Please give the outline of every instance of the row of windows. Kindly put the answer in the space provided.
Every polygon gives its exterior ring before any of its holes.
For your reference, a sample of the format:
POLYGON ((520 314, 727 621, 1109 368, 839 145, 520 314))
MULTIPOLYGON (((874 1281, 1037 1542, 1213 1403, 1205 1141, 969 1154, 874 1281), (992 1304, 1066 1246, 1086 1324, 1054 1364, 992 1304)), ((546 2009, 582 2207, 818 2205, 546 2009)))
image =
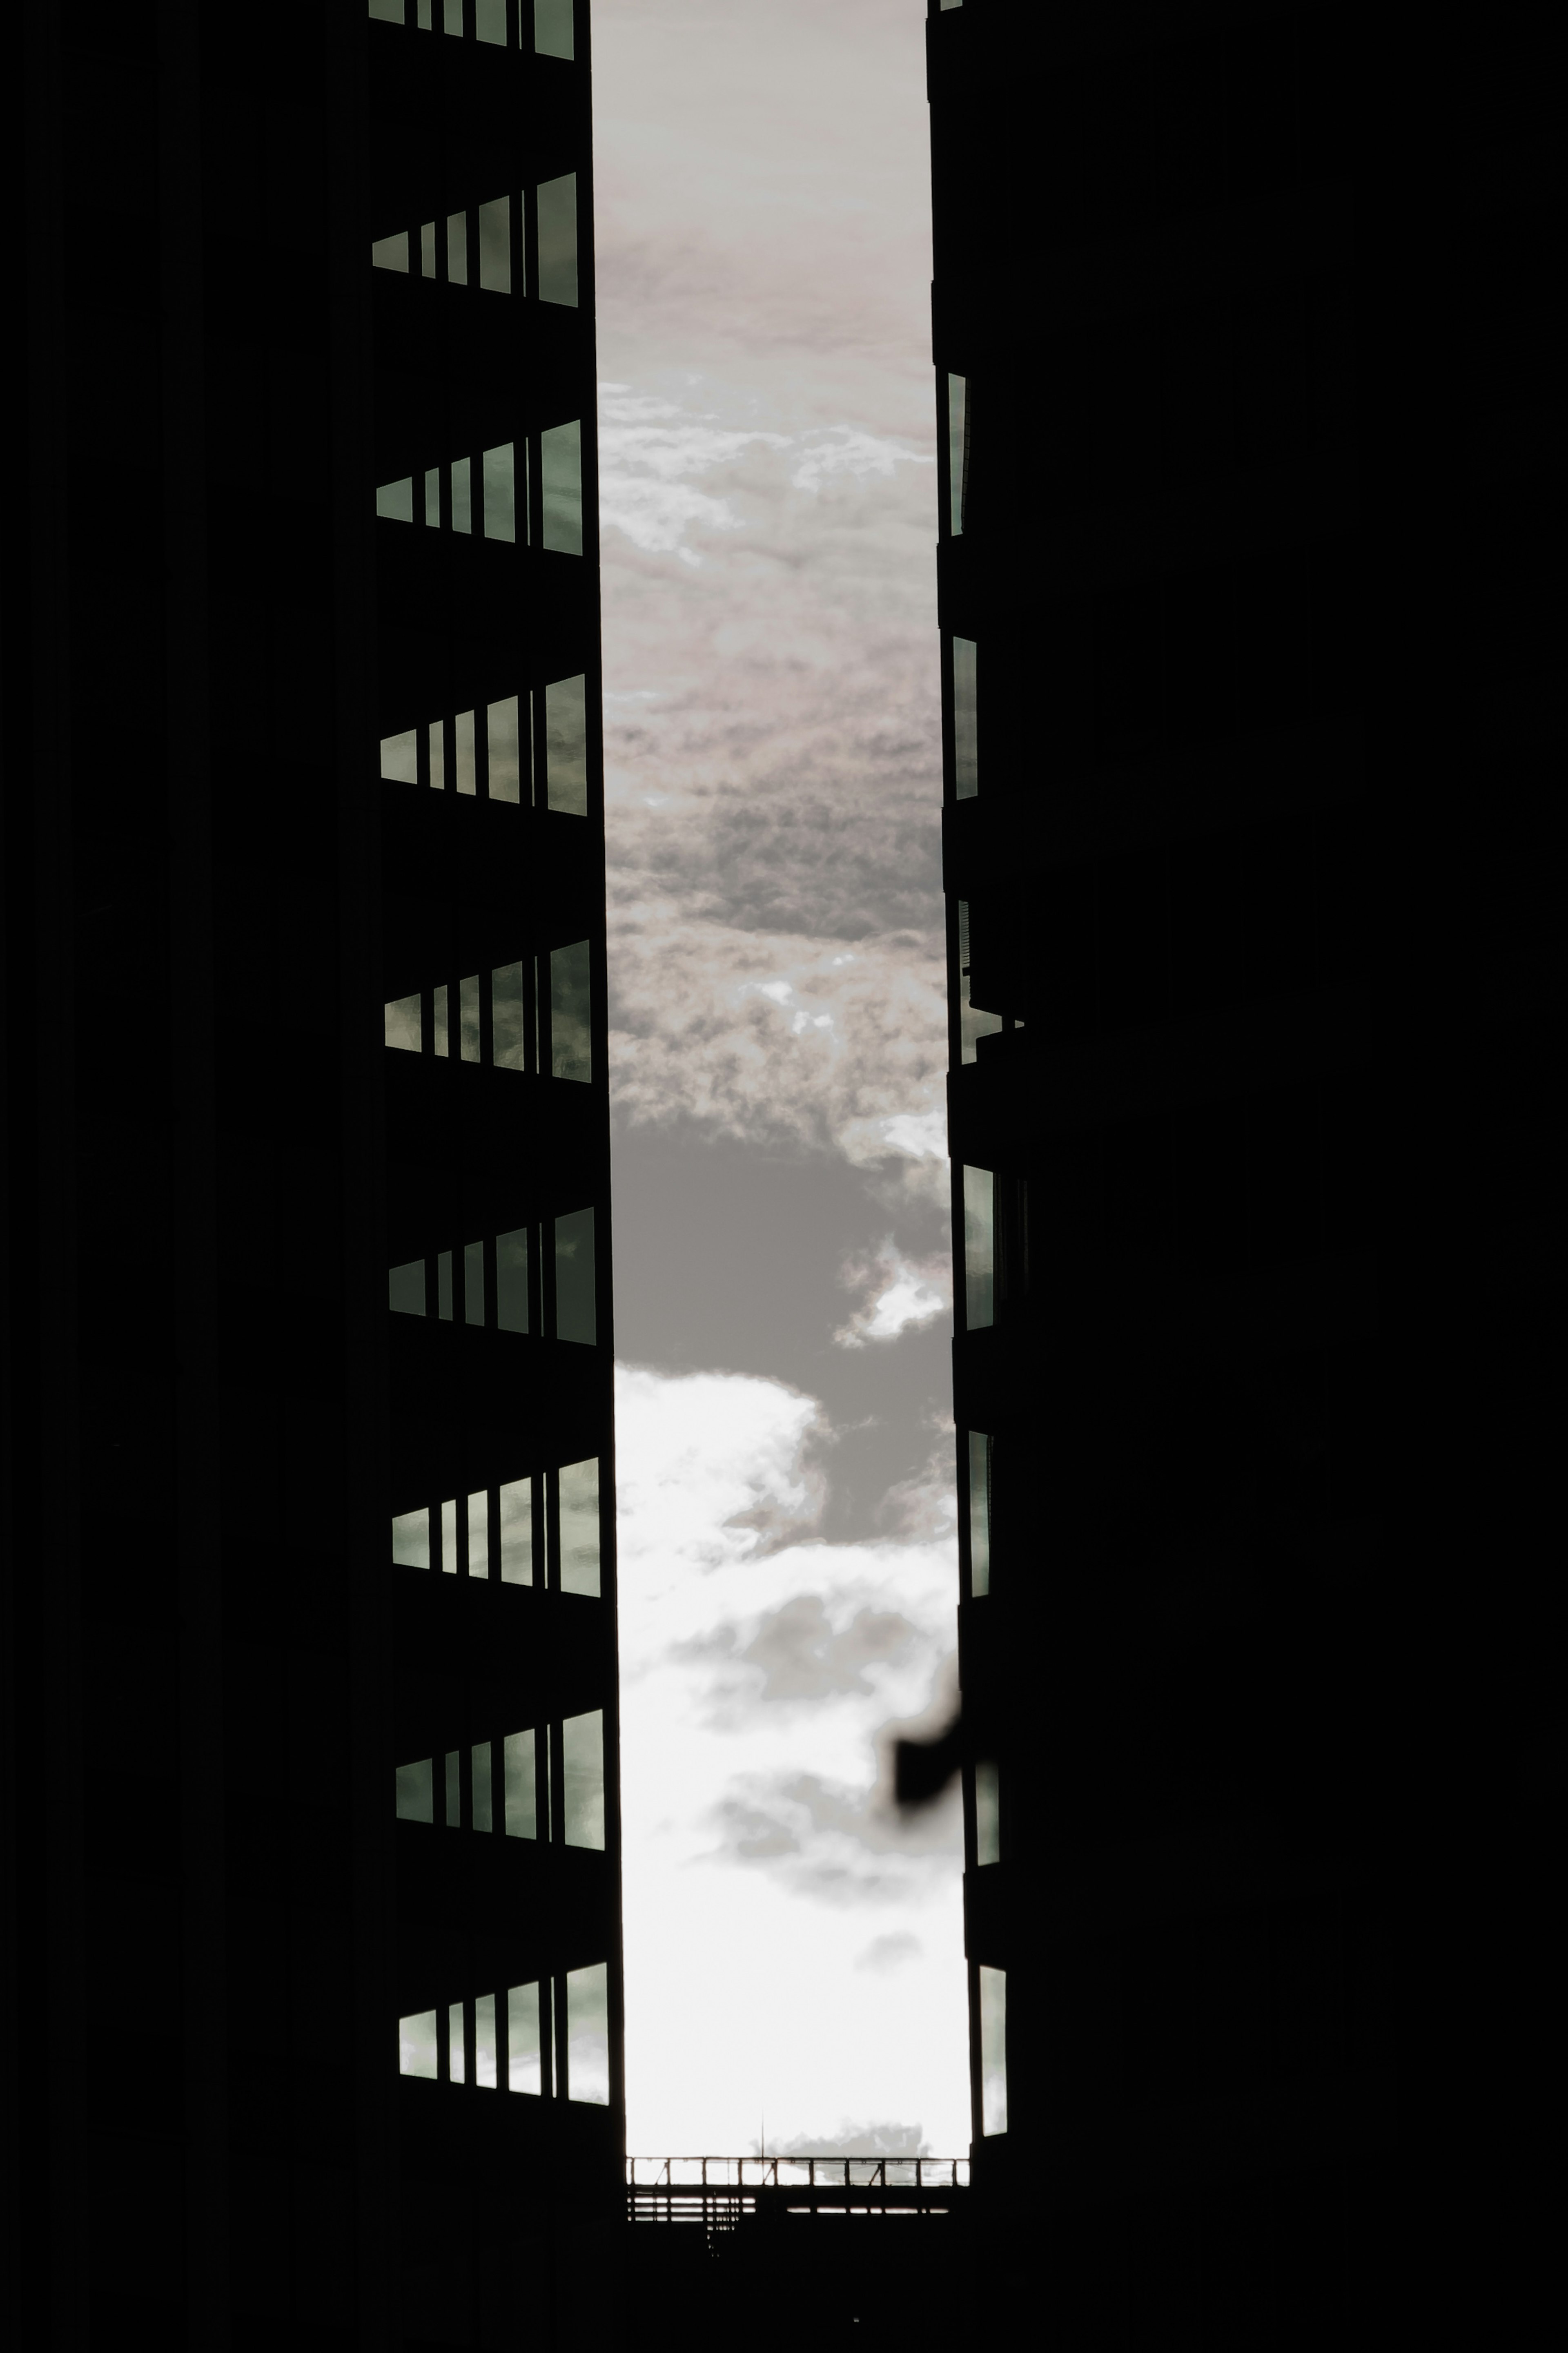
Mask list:
POLYGON ((540 805, 538 784, 543 784, 543 806, 552 810, 585 816, 587 809, 586 676, 580 674, 380 739, 381 779, 512 804, 540 805))
POLYGON ((535 957, 426 988, 384 1005, 384 1038, 387 1048, 536 1074, 587 1084, 593 1078, 590 944, 584 940, 535 957))
POLYGON ((580 419, 546 429, 521 446, 521 459, 513 442, 462 457, 375 489, 377 517, 473 535, 475 482, 479 485, 481 535, 499 542, 535 543, 547 550, 580 555, 583 552, 582 434, 580 419), (537 512, 530 495, 531 480, 538 484, 537 512))
POLYGON ((368 14, 374 19, 426 30, 439 29, 446 35, 507 47, 531 49, 536 53, 571 60, 574 55, 573 0, 369 0, 368 14))
POLYGON ((554 1219, 552 1262, 546 1268, 539 1228, 525 1228, 403 1263, 389 1270, 389 1306, 392 1312, 521 1334, 533 1333, 591 1346, 597 1341, 594 1210, 590 1208, 554 1219))
POLYGON ((600 1459, 592 1458, 449 1499, 391 1518, 392 1563, 452 1575, 543 1588, 563 1593, 598 1598, 601 1592, 600 1459))
POLYGON ((563 1719, 558 1726, 531 1727, 443 1756, 412 1761, 396 1767, 396 1813, 398 1820, 535 1840, 555 1838, 564 1844, 602 1852, 605 1847, 605 1785, 603 1711, 597 1710, 563 1719), (559 1820, 552 1804, 552 1788, 560 1790, 559 1820))
POLYGON ((371 248, 373 267, 410 275, 417 254, 417 274, 429 280, 510 294, 515 285, 521 293, 527 294, 529 228, 533 232, 537 299, 562 307, 578 306, 578 256, 576 174, 572 173, 541 184, 513 199, 507 195, 447 216, 444 224, 434 220, 374 240, 371 248))
POLYGON ((401 2018, 399 2021, 400 2072, 405 2075, 605 2105, 610 2097, 606 1964, 569 1971, 554 1981, 534 1982, 401 2018), (565 2031, 558 2038, 552 2029, 558 2016, 565 2031))

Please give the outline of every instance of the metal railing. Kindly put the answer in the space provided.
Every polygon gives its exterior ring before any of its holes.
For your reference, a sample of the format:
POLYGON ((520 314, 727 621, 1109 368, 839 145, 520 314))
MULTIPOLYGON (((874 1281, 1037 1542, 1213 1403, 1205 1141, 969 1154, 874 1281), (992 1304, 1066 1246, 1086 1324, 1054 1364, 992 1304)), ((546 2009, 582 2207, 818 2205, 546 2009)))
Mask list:
POLYGON ((968 2159, 821 2158, 817 2157, 677 2158, 639 2157, 626 2159, 627 2211, 633 2221, 686 2221, 704 2224, 710 2231, 731 2229, 743 2221, 805 2215, 943 2216, 963 2209, 971 2174, 968 2159))

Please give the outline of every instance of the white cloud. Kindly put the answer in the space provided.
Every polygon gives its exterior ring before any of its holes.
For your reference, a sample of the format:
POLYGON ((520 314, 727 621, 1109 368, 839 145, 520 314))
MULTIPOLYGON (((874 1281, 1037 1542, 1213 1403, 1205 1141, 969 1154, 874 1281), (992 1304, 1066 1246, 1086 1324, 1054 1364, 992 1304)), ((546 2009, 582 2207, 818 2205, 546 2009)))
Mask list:
POLYGON ((896 1339, 906 1331, 921 1328, 952 1309, 951 1264, 945 1258, 910 1261, 889 1236, 873 1258, 849 1261, 841 1276, 847 1286, 860 1294, 860 1302, 850 1320, 833 1335, 837 1345, 853 1348, 896 1339))
POLYGON ((955 1804, 907 1823, 889 1804, 889 1746, 896 1728, 942 1715, 951 1689, 957 1583, 952 1515, 920 1535, 829 1545, 816 1535, 828 1432, 816 1404, 773 1381, 714 1373, 672 1377, 621 1366, 617 1385, 629 2137, 637 2149, 752 2147, 765 2106, 770 2136, 811 2133, 824 2116, 921 2116, 942 2154, 968 2142, 962 1915, 955 1804))

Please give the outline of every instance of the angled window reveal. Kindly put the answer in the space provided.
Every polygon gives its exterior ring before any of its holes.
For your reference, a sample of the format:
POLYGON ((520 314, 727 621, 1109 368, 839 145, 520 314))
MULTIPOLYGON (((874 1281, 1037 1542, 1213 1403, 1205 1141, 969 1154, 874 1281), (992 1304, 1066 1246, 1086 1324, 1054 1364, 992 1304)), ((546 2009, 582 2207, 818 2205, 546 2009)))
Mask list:
POLYGON ((587 807, 586 676, 580 675, 549 683, 545 689, 545 757, 547 806, 550 809, 584 816, 587 807))
POLYGON ((610 2094, 606 1964, 601 1963, 566 1973, 566 2090, 570 2100, 592 2105, 608 2105, 610 2094))
POLYGON ((598 1459, 595 1458, 563 1466, 558 1475, 561 1591, 598 1597, 601 1591, 601 1538, 598 1459))
POLYGON ((970 406, 968 380, 965 376, 949 374, 947 379, 947 447, 949 479, 949 535, 956 537, 963 533, 966 513, 970 454, 970 406))
POLYGON ((510 294, 511 288, 511 199, 503 195, 477 206, 479 257, 479 283, 481 290, 510 294))
POLYGON ((590 1208, 554 1219, 555 1290, 556 1295, 555 1329, 557 1338, 582 1345, 595 1345, 597 1336, 595 1251, 595 1211, 590 1208))
POLYGON ((978 1970, 982 2114, 982 2133, 989 2137, 1007 2131, 1005 1972, 982 1964, 978 1970))
POLYGON ((603 1710, 597 1710, 565 1719, 562 1725, 563 1841, 568 1845, 602 1851, 605 1847, 605 1788, 603 1710))
POLYGON ((977 642, 955 636, 952 642, 954 745, 954 797, 959 800, 977 797, 977 642))
POLYGON ((542 519, 542 545, 546 549, 581 556, 584 547, 582 485, 582 430, 579 419, 543 430, 540 438, 542 519))
POLYGON ((960 1055, 961 1063, 966 1065, 976 1061, 979 1039, 1000 1033, 1004 1026, 1002 1016, 977 1010, 972 1006, 970 976, 972 945, 971 909, 969 901, 960 900, 957 903, 959 942, 958 945, 960 1055))
POLYGON ((434 1759, 428 1758, 396 1767, 396 1811, 398 1819, 434 1824, 434 1759))
POLYGON ((991 1569, 991 1513, 993 1466, 993 1441, 991 1436, 973 1431, 968 1434, 968 1521, 970 1567, 970 1588, 973 1598, 989 1595, 991 1569))
POLYGON ((964 1329, 971 1332, 990 1326, 994 1321, 994 1178, 991 1171, 965 1166, 963 1171, 963 1206, 964 1267, 964 1329))
POLYGON ((975 1764, 973 1778, 975 1815, 975 1858, 978 1867, 992 1864, 1000 1860, 1000 1799, 998 1768, 994 1762, 982 1760, 975 1764))
MULTIPOLYGON (((537 53, 570 60, 574 57, 573 0, 532 0, 533 46, 537 53)), ((522 5, 526 9, 528 0, 522 0, 522 5)))
POLYGON ((431 2010, 401 2018, 399 2021, 399 2070, 402 2074, 434 2080, 438 2080, 437 2012, 431 2010))
POLYGON ((540 300, 563 307, 578 306, 578 260, 576 174, 570 174, 540 185, 537 190, 538 288, 540 300))
POLYGON ((552 952, 550 960, 551 1073, 554 1078, 584 1083, 593 1081, 590 961, 590 944, 585 940, 552 952))
POLYGON ((538 1981, 510 1989, 507 1993, 508 2088, 512 2092, 538 2096, 543 2093, 543 2039, 541 2031, 542 1988, 538 1981))

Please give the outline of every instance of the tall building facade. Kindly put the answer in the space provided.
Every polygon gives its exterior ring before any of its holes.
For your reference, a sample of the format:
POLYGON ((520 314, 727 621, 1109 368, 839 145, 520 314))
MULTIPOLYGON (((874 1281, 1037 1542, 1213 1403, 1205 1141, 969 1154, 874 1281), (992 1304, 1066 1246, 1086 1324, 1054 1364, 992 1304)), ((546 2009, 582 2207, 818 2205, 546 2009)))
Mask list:
POLYGON ((26 479, 5 565, 8 1102, 12 1143, 7 1313, 8 2274, 37 2346, 501 2346, 608 2327, 604 2231, 624 2210, 612 1406, 587 0, 397 0, 258 14, 194 4, 37 13, 7 151, 26 254, 26 479))
POLYGON ((1354 227, 1366 153, 1354 29, 1337 8, 1039 11, 972 0, 930 12, 950 1000, 950 1124, 958 1272, 954 1386, 963 1511, 961 1624, 976 2208, 1069 2344, 1321 2344, 1352 2327, 1385 2193, 1393 2134, 1386 1734, 1392 1659, 1386 1430, 1389 1273, 1378 923, 1386 912, 1379 737, 1367 696, 1368 415, 1355 380, 1368 293, 1354 227))

